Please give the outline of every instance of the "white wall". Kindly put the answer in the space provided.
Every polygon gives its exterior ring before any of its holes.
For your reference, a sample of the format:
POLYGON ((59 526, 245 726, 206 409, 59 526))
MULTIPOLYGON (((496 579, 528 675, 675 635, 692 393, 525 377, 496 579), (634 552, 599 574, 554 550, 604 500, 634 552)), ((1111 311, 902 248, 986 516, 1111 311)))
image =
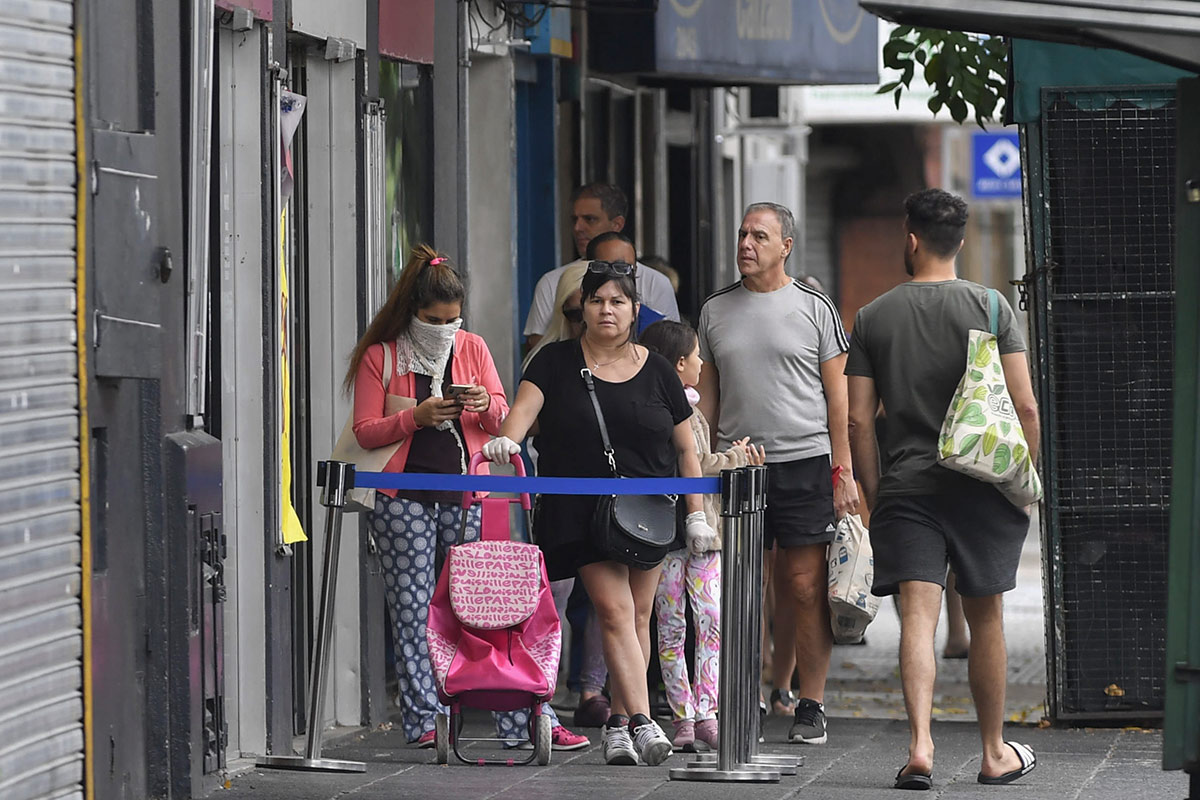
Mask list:
POLYGON ((225 698, 229 732, 228 755, 232 758, 240 754, 262 754, 266 749, 264 540, 266 521, 263 493, 263 474, 272 468, 266 463, 263 418, 262 271, 266 260, 262 252, 261 113, 260 81, 263 69, 260 36, 261 26, 245 32, 218 31, 215 56, 222 81, 215 88, 220 106, 217 160, 220 170, 217 187, 220 211, 215 221, 220 233, 221 392, 224 490, 224 517, 229 538, 224 577, 228 592, 225 610, 225 698))
POLYGON ((327 37, 337 37, 353 40, 360 50, 366 47, 366 0, 291 0, 291 20, 293 29, 297 32, 304 33, 323 40, 327 37))
MULTIPOLYGON (((337 62, 325 61, 321 51, 309 51, 307 67, 306 151, 304 155, 308 178, 308 208, 293 211, 307 214, 310 393, 309 415, 314 458, 328 458, 351 404, 340 388, 348 357, 356 342, 357 221, 356 168, 358 159, 356 139, 360 116, 355 90, 355 61, 337 62)), ((361 723, 361 692, 359 574, 360 552, 357 515, 344 517, 337 577, 334 631, 324 722, 355 726, 361 723)), ((314 597, 319 599, 326 510, 314 492, 312 507, 313 529, 306 532, 310 542, 301 545, 312 552, 314 597)))
MULTIPOLYGON (((469 248, 465 265, 468 278, 466 327, 487 341, 511 403, 515 387, 510 384, 516 369, 513 344, 518 333, 514 323, 513 309, 516 302, 517 224, 516 183, 515 77, 511 58, 475 53, 469 73, 469 145, 468 164, 469 248)), ((554 220, 546 220, 546 235, 553 235, 554 220)))

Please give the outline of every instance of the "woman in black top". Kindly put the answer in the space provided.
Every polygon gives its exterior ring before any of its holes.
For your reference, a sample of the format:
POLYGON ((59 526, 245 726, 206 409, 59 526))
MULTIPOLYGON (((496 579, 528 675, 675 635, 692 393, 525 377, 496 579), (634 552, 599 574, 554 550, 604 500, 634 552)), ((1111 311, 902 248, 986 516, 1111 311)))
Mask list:
MULTIPOLYGON (((484 455, 494 461, 507 463, 534 422, 538 422, 539 473, 545 476, 611 477, 598 424, 581 372, 586 366, 595 376, 595 388, 622 477, 700 477, 700 469, 688 420, 692 412, 677 377, 668 361, 632 341, 638 306, 632 266, 621 262, 592 261, 582 283, 584 333, 580 340, 552 343, 539 352, 523 374, 513 406, 501 429, 501 436, 483 446, 484 455)), ((598 500, 595 496, 545 496, 541 497, 534 525, 534 537, 543 550, 551 580, 579 574, 595 606, 602 631, 603 648, 610 675, 613 713, 603 731, 604 758, 610 764, 660 763, 671 754, 670 742, 650 716, 645 674, 650 654, 649 623, 660 569, 641 570, 613 561, 589 533, 598 500)), ((700 495, 686 495, 688 537, 715 536, 704 518, 700 495)))

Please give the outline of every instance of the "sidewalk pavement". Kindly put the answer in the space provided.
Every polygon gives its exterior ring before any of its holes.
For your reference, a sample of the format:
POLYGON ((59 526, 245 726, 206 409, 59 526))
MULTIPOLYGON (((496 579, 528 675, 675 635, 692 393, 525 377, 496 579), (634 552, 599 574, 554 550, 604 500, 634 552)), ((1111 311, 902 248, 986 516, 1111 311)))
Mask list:
MULTIPOLYGON (((434 765, 432 751, 414 749, 396 729, 354 733, 328 743, 324 757, 365 761, 365 774, 322 774, 256 769, 234 775, 228 789, 210 795, 217 800, 397 800, 403 798, 449 798, 533 800, 630 800, 647 797, 657 800, 716 800, 731 797, 764 800, 793 797, 826 800, 867 800, 897 797, 892 780, 905 759, 908 735, 905 721, 881 719, 831 719, 827 745, 807 746, 784 744, 789 720, 774 716, 767 720, 765 752, 804 756, 805 762, 796 774, 773 784, 728 784, 669 781, 669 769, 684 766, 691 756, 676 754, 660 767, 608 767, 601 762, 598 729, 586 729, 595 744, 587 750, 554 754, 548 767, 480 767, 462 764, 434 765)), ((1131 798, 1186 799, 1188 785, 1184 773, 1161 771, 1161 732, 1137 729, 1057 729, 1015 724, 1007 726, 1006 737, 1029 744, 1039 756, 1038 768, 1017 782, 1000 788, 976 783, 979 761, 977 732, 973 723, 936 721, 933 731, 937 749, 931 798, 1006 800, 1127 800, 1131 798)), ((467 725, 467 735, 486 735, 487 726, 481 717, 467 725)), ((468 745, 468 752, 480 752, 485 745, 468 745)))
MULTIPOLYGON (((826 697, 830 734, 827 745, 805 746, 785 744, 790 719, 767 717, 762 752, 804 756, 805 763, 796 774, 775 784, 724 784, 669 781, 669 769, 684 766, 691 757, 678 753, 660 767, 607 767, 601 761, 598 729, 582 729, 594 743, 588 750, 554 754, 549 767, 485 767, 433 764, 433 752, 409 746, 396 728, 330 734, 323 756, 367 762, 364 774, 323 774, 254 769, 249 761, 231 765, 230 789, 212 794, 214 800, 301 800, 431 798, 542 800, 632 800, 636 798, 712 800, 734 796, 755 800, 796 797, 835 800, 866 800, 898 796, 891 785, 906 756, 908 734, 898 676, 898 620, 891 602, 885 601, 867 633, 867 645, 834 648, 826 697)), ((937 749, 932 797, 1019 800, 1127 800, 1131 798, 1184 799, 1189 793, 1185 774, 1161 771, 1162 736, 1159 730, 1037 727, 1043 716, 1046 685, 1038 525, 1034 524, 1021 560, 1017 588, 1004 598, 1009 667, 1006 737, 1030 745, 1039 757, 1037 770, 1005 788, 977 784, 979 746, 964 662, 939 659, 933 730, 937 749)), ((489 736, 487 719, 480 715, 468 722, 466 736, 489 736)), ((486 745, 467 745, 467 752, 481 752, 486 745)), ((945 633, 939 630, 937 645, 940 654, 945 633)))

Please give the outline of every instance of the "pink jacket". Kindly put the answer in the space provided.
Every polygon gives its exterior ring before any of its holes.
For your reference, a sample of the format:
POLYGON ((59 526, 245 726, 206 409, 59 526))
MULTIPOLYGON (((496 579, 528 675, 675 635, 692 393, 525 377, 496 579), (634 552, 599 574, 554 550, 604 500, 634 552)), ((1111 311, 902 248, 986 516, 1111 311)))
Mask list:
MULTIPOLYGON (((387 472, 403 472, 411 444, 411 436, 418 428, 414 418, 414 407, 384 417, 385 393, 382 384, 383 344, 376 344, 367 349, 356 376, 354 390, 354 419, 353 430, 360 446, 369 450, 400 441, 400 446, 384 468, 387 472)), ((491 396, 491 403, 487 411, 480 413, 464 411, 460 418, 468 462, 498 430, 509 410, 502 385, 486 343, 477 335, 461 330, 455 335, 455 346, 451 369, 452 382, 460 384, 478 384, 486 387, 491 396)), ((412 372, 392 376, 387 393, 411 398, 415 396, 415 380, 412 372)), ((392 351, 392 363, 395 364, 395 342, 387 342, 392 351)), ((395 495, 395 490, 384 490, 390 497, 395 495)))

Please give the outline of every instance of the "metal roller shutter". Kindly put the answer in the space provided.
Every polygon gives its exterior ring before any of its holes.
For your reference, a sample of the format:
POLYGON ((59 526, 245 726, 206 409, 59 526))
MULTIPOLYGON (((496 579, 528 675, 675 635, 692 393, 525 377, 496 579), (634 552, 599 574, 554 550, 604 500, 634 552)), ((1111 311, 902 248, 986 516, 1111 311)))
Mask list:
POLYGON ((75 145, 73 3, 54 0, 0 0, 0 797, 8 799, 83 797, 82 613, 80 595, 80 468, 75 310, 75 145))

